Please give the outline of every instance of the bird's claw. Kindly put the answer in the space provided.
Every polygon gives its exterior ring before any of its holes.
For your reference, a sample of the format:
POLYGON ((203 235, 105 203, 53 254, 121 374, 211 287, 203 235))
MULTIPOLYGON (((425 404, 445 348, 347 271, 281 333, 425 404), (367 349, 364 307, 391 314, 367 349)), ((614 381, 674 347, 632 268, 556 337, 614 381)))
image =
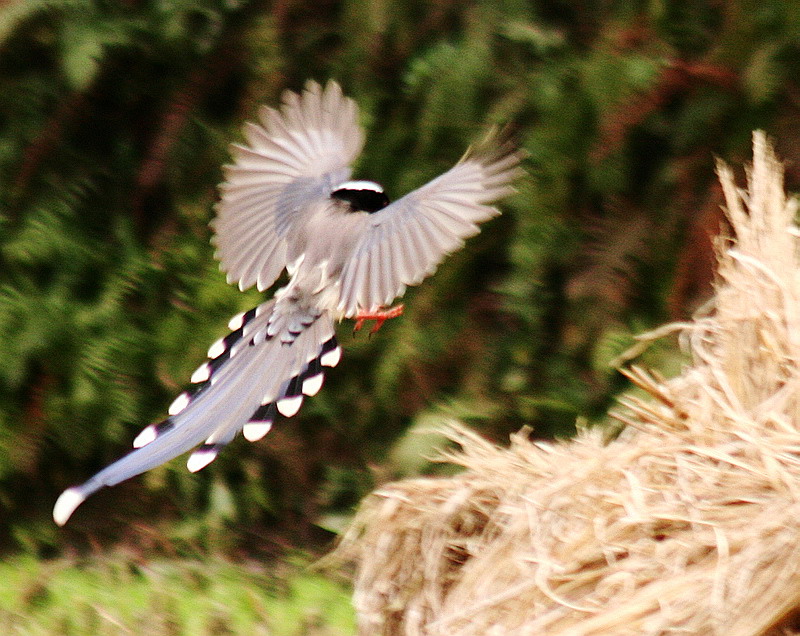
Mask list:
POLYGON ((359 312, 356 316, 356 321, 353 330, 354 334, 362 329, 365 321, 374 320, 375 324, 370 331, 369 335, 376 333, 381 327, 386 320, 402 315, 404 308, 404 304, 400 304, 385 310, 381 309, 373 311, 359 312))

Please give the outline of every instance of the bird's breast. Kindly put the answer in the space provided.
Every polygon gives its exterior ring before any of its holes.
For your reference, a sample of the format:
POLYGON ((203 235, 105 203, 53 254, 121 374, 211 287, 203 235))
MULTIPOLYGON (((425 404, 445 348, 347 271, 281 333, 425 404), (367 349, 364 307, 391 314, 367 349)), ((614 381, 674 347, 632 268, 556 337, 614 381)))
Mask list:
POLYGON ((364 213, 346 213, 334 206, 327 206, 310 216, 301 231, 290 244, 290 262, 292 267, 290 284, 282 291, 285 295, 291 293, 298 301, 311 304, 318 308, 336 313, 339 304, 340 282, 341 273, 348 260, 353 257, 359 242, 366 231, 368 215, 364 213))

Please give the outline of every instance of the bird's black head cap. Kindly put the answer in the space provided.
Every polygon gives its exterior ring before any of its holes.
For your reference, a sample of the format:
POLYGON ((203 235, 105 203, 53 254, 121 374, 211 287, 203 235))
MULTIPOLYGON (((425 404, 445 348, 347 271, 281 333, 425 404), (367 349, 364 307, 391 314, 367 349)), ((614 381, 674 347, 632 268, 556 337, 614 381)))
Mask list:
POLYGON ((380 185, 374 182, 368 181, 349 181, 339 185, 330 195, 335 198, 349 203, 353 212, 361 211, 369 213, 372 213, 384 208, 389 204, 389 200, 380 185))

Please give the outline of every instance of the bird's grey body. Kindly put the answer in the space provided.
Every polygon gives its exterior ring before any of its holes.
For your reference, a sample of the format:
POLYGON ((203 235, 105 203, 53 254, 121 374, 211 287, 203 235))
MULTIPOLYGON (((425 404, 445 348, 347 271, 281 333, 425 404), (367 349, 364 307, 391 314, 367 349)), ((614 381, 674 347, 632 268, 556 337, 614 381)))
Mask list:
POLYGON ((334 334, 336 321, 376 312, 433 272, 440 261, 478 231, 478 224, 500 213, 490 203, 511 192, 510 182, 519 174, 520 155, 508 145, 486 141, 447 172, 388 206, 380 187, 370 182, 350 181, 350 166, 365 142, 355 105, 333 81, 324 88, 310 81, 301 95, 286 91, 281 111, 262 108, 258 123, 245 125, 246 145, 232 145, 233 164, 226 167, 226 179, 212 228, 222 271, 243 290, 255 285, 260 291, 271 287, 285 268, 290 281, 268 301, 230 321, 231 333, 210 347, 208 360, 193 373, 194 390, 180 395, 171 406, 166 421, 148 427, 133 441, 136 449, 84 483, 63 492, 54 509, 54 518, 61 526, 84 499, 103 486, 110 486, 157 466, 197 446, 188 463, 189 470, 200 470, 240 431, 252 442, 267 433, 278 412, 289 417, 298 411, 304 395, 314 395, 321 387, 323 367, 336 365, 341 354, 334 334))

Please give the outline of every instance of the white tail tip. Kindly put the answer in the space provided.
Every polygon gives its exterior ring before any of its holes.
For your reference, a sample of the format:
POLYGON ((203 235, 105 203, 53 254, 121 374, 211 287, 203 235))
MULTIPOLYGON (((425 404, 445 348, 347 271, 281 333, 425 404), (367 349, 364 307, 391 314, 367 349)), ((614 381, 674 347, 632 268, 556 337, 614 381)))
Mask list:
POLYGON ((224 338, 220 338, 211 345, 206 355, 211 359, 215 359, 221 355, 226 349, 224 338))
POLYGON ((240 312, 234 316, 229 320, 228 327, 230 330, 234 331, 238 329, 243 326, 244 320, 245 312, 240 312))
POLYGON ((169 407, 168 410, 169 415, 175 415, 179 413, 185 409, 188 405, 190 401, 190 396, 187 392, 183 392, 176 398, 169 407))
POLYGON ((204 382, 210 378, 211 372, 211 367, 207 361, 197 368, 193 373, 190 379, 190 382, 195 383, 199 383, 204 382))
POLYGON ((302 384, 302 392, 308 396, 313 396, 317 394, 322 386, 324 378, 324 374, 320 373, 304 380, 302 384))
POLYGON ((277 411, 286 417, 291 417, 297 413, 302 405, 303 399, 303 395, 297 395, 299 396, 285 397, 276 402, 277 411))
POLYGON ((200 448, 191 454, 187 461, 187 468, 190 472, 195 473, 209 465, 216 457, 219 451, 215 448, 200 448))
POLYGON ((76 508, 85 500, 85 496, 78 487, 73 487, 66 490, 60 495, 55 504, 53 511, 53 519, 58 526, 63 526, 71 516, 76 508))
POLYGON ((243 426, 243 435, 247 441, 252 442, 258 441, 261 439, 271 430, 273 423, 268 421, 260 421, 258 422, 249 422, 243 426))
POLYGON ((341 358, 342 352, 341 347, 337 346, 335 348, 322 355, 320 358, 320 365, 330 367, 335 367, 339 362, 341 358))
POLYGON ((150 443, 156 439, 157 435, 156 425, 149 425, 139 433, 133 441, 133 448, 140 448, 150 443))

